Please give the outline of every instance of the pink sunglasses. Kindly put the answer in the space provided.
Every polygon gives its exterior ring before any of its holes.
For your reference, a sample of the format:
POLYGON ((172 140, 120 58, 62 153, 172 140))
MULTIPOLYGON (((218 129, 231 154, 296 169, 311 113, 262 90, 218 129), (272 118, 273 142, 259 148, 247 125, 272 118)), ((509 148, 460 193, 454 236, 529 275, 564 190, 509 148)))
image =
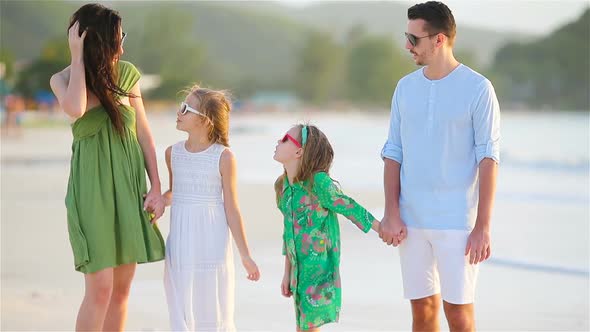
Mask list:
POLYGON ((287 133, 288 134, 285 134, 281 140, 282 143, 284 143, 288 140, 289 140, 295 144, 298 148, 300 148, 302 147, 300 143, 297 140, 287 133))

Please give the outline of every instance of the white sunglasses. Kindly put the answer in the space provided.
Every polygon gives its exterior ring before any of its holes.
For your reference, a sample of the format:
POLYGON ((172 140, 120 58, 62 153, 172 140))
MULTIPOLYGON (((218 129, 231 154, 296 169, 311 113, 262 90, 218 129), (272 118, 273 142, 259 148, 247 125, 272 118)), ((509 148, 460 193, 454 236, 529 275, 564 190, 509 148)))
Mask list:
POLYGON ((208 117, 203 113, 193 108, 186 103, 184 102, 181 103, 180 114, 184 115, 188 112, 190 112, 204 117, 208 119, 208 117))

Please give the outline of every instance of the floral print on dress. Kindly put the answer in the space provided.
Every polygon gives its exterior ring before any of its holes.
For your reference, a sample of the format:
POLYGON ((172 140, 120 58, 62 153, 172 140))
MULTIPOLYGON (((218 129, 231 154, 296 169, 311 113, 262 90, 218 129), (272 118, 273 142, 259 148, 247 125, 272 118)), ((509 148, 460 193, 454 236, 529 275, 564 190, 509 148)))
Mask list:
POLYGON ((291 184, 285 179, 282 193, 279 197, 278 206, 284 217, 283 252, 288 258, 291 264, 291 280, 290 287, 294 297, 297 327, 303 330, 315 328, 327 323, 338 321, 341 304, 341 289, 339 268, 340 258, 340 230, 336 214, 341 214, 350 220, 365 233, 369 231, 375 218, 364 208, 349 197, 343 194, 326 172, 319 172, 314 175, 313 181, 307 181, 291 184))

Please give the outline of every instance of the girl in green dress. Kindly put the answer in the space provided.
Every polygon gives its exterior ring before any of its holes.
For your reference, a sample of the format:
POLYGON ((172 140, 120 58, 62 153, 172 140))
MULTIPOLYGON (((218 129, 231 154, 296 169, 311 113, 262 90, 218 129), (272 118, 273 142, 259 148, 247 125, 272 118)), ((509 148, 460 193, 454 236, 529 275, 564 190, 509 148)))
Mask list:
POLYGON ((339 268, 340 252, 340 232, 336 213, 341 214, 350 220, 365 233, 372 229, 378 232, 380 223, 368 211, 342 192, 328 175, 334 155, 333 150, 326 136, 314 125, 297 125, 290 129, 277 144, 274 159, 283 164, 285 173, 276 180, 275 187, 278 207, 284 216, 283 251, 285 258, 285 269, 281 289, 284 297, 294 297, 297 331, 318 331, 318 327, 324 324, 338 321, 341 303, 341 292, 339 268))
POLYGON ((83 6, 71 16, 68 39, 71 55, 71 65, 51 78, 50 85, 64 111, 73 119, 72 130, 73 135, 72 154, 66 200, 69 239, 73 250, 75 269, 85 274, 85 295, 77 317, 76 330, 100 330, 123 331, 130 287, 137 263, 153 262, 164 259, 164 242, 155 222, 164 212, 164 202, 161 196, 154 143, 145 114, 138 82, 140 74, 131 63, 119 61, 125 36, 118 13, 101 5, 91 4, 83 6), (150 190, 147 191, 145 172, 150 178, 150 190))

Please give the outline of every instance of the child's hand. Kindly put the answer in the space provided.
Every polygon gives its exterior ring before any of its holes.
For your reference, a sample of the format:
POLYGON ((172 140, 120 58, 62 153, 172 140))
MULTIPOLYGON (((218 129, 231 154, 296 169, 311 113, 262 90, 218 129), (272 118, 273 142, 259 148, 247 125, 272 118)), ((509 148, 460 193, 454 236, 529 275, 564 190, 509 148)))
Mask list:
POLYGON ((252 258, 248 256, 249 257, 242 258, 242 263, 247 272, 248 273, 247 278, 252 281, 258 281, 260 277, 260 273, 258 268, 256 264, 252 258))
POLYGON ((281 292, 284 297, 288 297, 287 298, 292 296, 292 293, 290 289, 290 276, 287 274, 285 274, 282 281, 281 286, 281 292))

